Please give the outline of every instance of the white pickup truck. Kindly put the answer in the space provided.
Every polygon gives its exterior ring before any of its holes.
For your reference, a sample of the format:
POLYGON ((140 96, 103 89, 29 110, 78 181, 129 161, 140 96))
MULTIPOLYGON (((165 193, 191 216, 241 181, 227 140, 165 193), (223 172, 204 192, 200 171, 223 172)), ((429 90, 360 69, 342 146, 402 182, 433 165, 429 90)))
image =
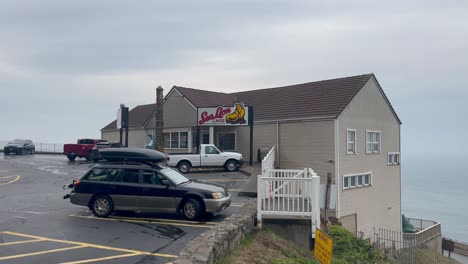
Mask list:
POLYGON ((204 144, 200 145, 200 154, 187 154, 183 153, 179 154, 168 154, 167 164, 168 166, 177 167, 180 172, 184 173, 188 173, 191 167, 224 167, 226 171, 233 171, 237 170, 242 163, 242 154, 233 152, 222 152, 215 146, 211 144, 204 144))

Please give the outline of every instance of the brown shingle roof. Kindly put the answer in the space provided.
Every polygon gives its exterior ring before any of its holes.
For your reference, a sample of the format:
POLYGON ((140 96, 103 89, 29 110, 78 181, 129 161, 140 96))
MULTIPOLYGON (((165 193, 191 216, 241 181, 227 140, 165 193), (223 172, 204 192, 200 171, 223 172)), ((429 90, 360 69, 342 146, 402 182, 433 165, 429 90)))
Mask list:
MULTIPOLYGON (((156 104, 149 104, 145 105, 141 105, 137 106, 131 110, 129 112, 129 127, 143 127, 146 123, 151 117, 155 111, 156 107, 156 104)), ((116 120, 114 120, 106 126, 105 127, 101 129, 101 131, 106 130, 110 130, 117 129, 116 124, 116 120)))
MULTIPOLYGON (((232 105, 235 100, 241 101, 254 107, 254 118, 259 121, 266 120, 277 120, 281 119, 337 117, 344 109, 367 82, 370 78, 375 77, 372 73, 361 75, 306 83, 274 88, 262 89, 228 94, 175 86, 174 87, 196 107, 205 107, 221 105, 232 105)), ((400 120, 382 90, 383 95, 389 106, 399 122, 400 120)))

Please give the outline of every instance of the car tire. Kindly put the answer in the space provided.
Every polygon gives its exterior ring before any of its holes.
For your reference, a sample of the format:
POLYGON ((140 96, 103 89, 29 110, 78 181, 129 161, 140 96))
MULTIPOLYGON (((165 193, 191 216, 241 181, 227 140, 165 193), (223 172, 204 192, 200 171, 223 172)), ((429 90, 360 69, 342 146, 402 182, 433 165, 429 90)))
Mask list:
POLYGON ((7 152, 4 152, 5 155, 9 155, 11 153, 7 152))
POLYGON ((191 167, 190 163, 186 162, 187 161, 183 161, 178 164, 178 170, 182 173, 187 174, 185 173, 189 173, 191 167))
POLYGON ((233 160, 230 160, 226 162, 225 166, 225 170, 229 172, 233 172, 237 170, 238 168, 238 166, 237 162, 233 160))
POLYGON ((192 220, 191 221, 200 219, 204 214, 204 208, 202 202, 197 199, 191 198, 189 198, 183 203, 182 208, 182 213, 184 217, 188 220, 192 220))
POLYGON ((33 149, 35 148, 31 149, 31 155, 35 154, 35 149, 33 149))
POLYGON ((93 160, 92 155, 92 154, 90 151, 85 157, 86 160, 88 161, 92 161, 93 160))
POLYGON ((114 207, 112 199, 106 195, 101 195, 94 197, 94 198, 91 203, 91 210, 95 216, 104 218, 113 213, 114 207))
POLYGON ((24 148, 20 150, 22 151, 19 152, 19 154, 24 155, 26 154, 26 150, 24 148))
POLYGON ((70 161, 75 161, 76 157, 76 155, 70 154, 68 154, 67 157, 69 160, 70 161))

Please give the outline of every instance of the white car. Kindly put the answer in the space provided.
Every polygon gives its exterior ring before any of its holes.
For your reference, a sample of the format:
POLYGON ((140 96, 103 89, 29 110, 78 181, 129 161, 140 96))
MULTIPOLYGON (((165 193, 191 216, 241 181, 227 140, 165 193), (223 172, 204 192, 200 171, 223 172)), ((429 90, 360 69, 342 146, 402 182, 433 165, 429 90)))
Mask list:
POLYGON ((200 154, 187 154, 183 153, 179 154, 168 154, 167 164, 168 166, 177 167, 180 172, 184 173, 188 173, 191 167, 224 167, 226 171, 236 171, 242 164, 242 154, 234 152, 222 152, 215 146, 211 144, 202 144, 200 147, 200 154))

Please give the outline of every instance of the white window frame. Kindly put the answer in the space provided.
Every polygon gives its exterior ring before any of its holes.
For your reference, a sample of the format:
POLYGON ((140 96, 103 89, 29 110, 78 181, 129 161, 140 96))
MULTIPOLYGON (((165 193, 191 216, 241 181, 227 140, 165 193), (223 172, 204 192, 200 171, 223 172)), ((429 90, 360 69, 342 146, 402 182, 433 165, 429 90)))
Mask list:
POLYGON ((342 190, 356 189, 368 187, 372 186, 372 181, 373 183, 372 176, 372 172, 364 172, 366 173, 349 174, 343 175, 343 179, 342 177, 343 182, 342 186, 343 186, 342 190), (366 185, 365 178, 366 175, 369 175, 369 183, 367 184, 366 185), (348 177, 348 187, 345 187, 344 182, 346 177, 347 179, 348 177), (351 185, 352 179, 353 177, 355 180, 355 186, 351 185), (359 184, 359 176, 363 177, 362 178, 362 182, 360 186, 359 184))
POLYGON ((366 130, 365 138, 366 146, 366 154, 377 154, 381 153, 382 149, 382 135, 381 131, 375 130, 366 130), (368 134, 370 133, 378 133, 379 135, 379 141, 368 141, 368 134), (378 143, 378 151, 374 151, 373 148, 374 144, 378 143), (369 149, 369 144, 372 144, 372 149, 369 149))
POLYGON ((400 152, 388 152, 387 159, 387 164, 390 165, 400 165, 400 152), (390 158, 393 157, 391 156, 396 157, 397 160, 395 162, 394 158, 390 158))
MULTIPOLYGON (((167 149, 176 150, 185 150, 189 148, 189 144, 190 142, 189 138, 191 133, 190 133, 188 129, 181 129, 177 130, 173 129, 163 130, 163 134, 168 133, 169 133, 169 141, 171 145, 169 148, 164 147, 167 149), (187 147, 185 148, 181 148, 180 145, 181 147, 180 133, 187 133, 187 147), (178 144, 177 148, 172 148, 172 133, 178 133, 178 144)), ((164 143, 165 145, 165 140, 167 139, 164 139, 164 143)))
POLYGON ((356 133, 357 133, 356 129, 347 129, 346 132, 346 152, 348 155, 352 155, 356 154, 356 133), (349 132, 354 132, 354 136, 353 141, 350 141, 349 134, 349 132), (349 151, 348 145, 350 144, 353 144, 353 151, 349 151))

